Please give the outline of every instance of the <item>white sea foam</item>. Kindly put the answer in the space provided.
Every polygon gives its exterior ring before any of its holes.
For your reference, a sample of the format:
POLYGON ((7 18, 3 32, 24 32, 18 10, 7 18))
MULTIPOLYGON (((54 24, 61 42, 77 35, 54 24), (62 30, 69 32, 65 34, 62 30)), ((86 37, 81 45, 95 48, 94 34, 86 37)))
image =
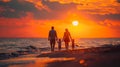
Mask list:
MULTIPOLYGON (((31 45, 37 47, 37 48, 41 48, 45 51, 46 49, 48 51, 50 48, 49 41, 45 38, 29 38, 31 39, 27 38, 23 39, 25 38, 15 38, 17 39, 13 38, 9 39, 11 38, 8 39, 2 38, 0 40, 0 53, 3 52, 7 51, 5 52, 7 52, 11 50, 12 51, 16 51, 23 50, 21 49, 31 45)), ((115 39, 105 38, 107 39, 103 38, 97 39, 99 38, 95 39, 75 39, 75 48, 79 49, 84 48, 94 47, 98 47, 104 45, 113 45, 120 44, 120 39, 118 38, 113 38, 115 39)), ((65 45, 64 47, 64 42, 62 42, 62 47, 64 50, 65 45)), ((57 42, 55 47, 56 47, 57 50, 57 42)), ((70 49, 71 47, 71 42, 70 44, 70 49)))

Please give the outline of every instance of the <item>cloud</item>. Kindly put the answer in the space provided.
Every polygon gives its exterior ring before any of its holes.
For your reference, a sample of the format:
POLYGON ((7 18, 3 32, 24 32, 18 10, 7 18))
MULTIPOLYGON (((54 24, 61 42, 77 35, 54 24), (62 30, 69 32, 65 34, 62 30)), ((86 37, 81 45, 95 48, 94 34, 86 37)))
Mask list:
POLYGON ((5 10, 5 8, 1 7, 0 8, 0 12, 4 12, 5 10))
POLYGON ((120 0, 117 0, 118 3, 120 3, 120 0))
POLYGON ((118 21, 106 19, 106 21, 105 19, 103 23, 106 25, 113 27, 120 27, 120 22, 118 21))
POLYGON ((28 12, 32 13, 34 18, 37 19, 44 19, 49 20, 60 19, 64 20, 63 19, 67 18, 67 15, 65 14, 70 13, 68 12, 79 14, 77 15, 83 14, 87 14, 94 17, 94 15, 97 17, 101 18, 99 19, 104 19, 109 18, 109 16, 112 18, 118 19, 120 12, 120 8, 119 10, 120 5, 118 0, 96 0, 98 1, 94 0, 90 1, 92 0, 10 0, 12 1, 5 2, 1 1, 0 4, 0 17, 13 18, 19 18, 24 17, 26 16, 28 12), (103 17, 104 16, 106 17, 103 17))
POLYGON ((70 10, 74 8, 75 9, 76 9, 76 5, 78 4, 72 3, 66 4, 62 4, 58 2, 54 2, 46 1, 43 0, 42 3, 46 5, 47 7, 48 5, 48 8, 54 11, 58 11, 63 10, 60 12, 70 10))
POLYGON ((89 15, 89 17, 93 17, 90 19, 93 20, 97 22, 106 20, 107 19, 113 20, 116 21, 120 21, 120 14, 112 14, 102 15, 98 14, 100 15, 97 14, 93 14, 95 15, 89 15))
POLYGON ((3 2, 10 2, 12 0, 0 0, 3 2))
MULTIPOLYGON (((1 1, 0 4, 0 10, 1 14, 0 12, 0 17, 13 18, 18 18, 25 17, 29 11, 30 12, 33 14, 33 15, 36 20, 37 18, 40 19, 46 19, 46 16, 48 19, 50 18, 48 17, 47 16, 50 15, 49 11, 51 11, 47 8, 48 7, 41 4, 41 0, 12 0, 9 2, 5 2, 1 1)), ((52 13, 51 15, 53 15, 52 13)))
POLYGON ((0 18, 0 30, 1 34, 0 32, 0 37, 25 37, 23 36, 27 37, 27 36, 29 37, 32 36, 30 37, 34 36, 38 36, 38 34, 40 35, 42 33, 38 33, 40 32, 40 30, 42 27, 43 25, 44 27, 44 24, 42 20, 36 20, 34 19, 32 14, 30 13, 26 13, 28 14, 24 17, 20 18, 3 18, 5 17, 0 18), (9 34, 9 35, 6 34, 10 33, 9 34), (40 29, 39 28, 40 26, 40 29))
POLYGON ((0 29, 14 29, 23 28, 27 26, 29 25, 27 24, 29 24, 32 19, 33 21, 33 19, 30 13, 27 13, 27 16, 19 19, 17 18, 3 18, 5 17, 0 18, 1 22, 0 23, 0 29))
POLYGON ((103 15, 108 14, 120 14, 120 8, 119 10, 120 4, 118 2, 120 1, 118 0, 117 1, 116 3, 116 0, 49 0, 52 2, 58 2, 62 4, 66 4, 70 3, 68 4, 73 3, 79 4, 77 5, 77 9, 83 12, 85 12, 89 14, 99 14, 103 15))
POLYGON ((77 4, 64 4, 64 5, 57 2, 53 2, 41 0, 27 0, 23 1, 19 0, 12 0, 12 1, 5 3, 7 2, 0 2, 1 11, 0 16, 0 17, 13 18, 18 18, 25 17, 27 12, 31 12, 32 13, 34 18, 37 19, 52 19, 50 20, 57 19, 62 19, 64 14, 65 14, 72 9, 75 9, 76 5, 77 4), (4 8, 4 12, 3 10, 4 8))
POLYGON ((44 9, 48 11, 50 11, 50 10, 46 5, 42 4, 42 0, 24 0, 26 1, 34 4, 36 8, 38 8, 40 10, 44 9))
POLYGON ((88 2, 86 5, 82 6, 78 6, 78 9, 84 12, 87 12, 89 14, 98 14, 102 15, 109 14, 120 14, 120 10, 119 7, 120 7, 119 3, 118 3, 114 0, 109 0, 111 1, 105 0, 96 0, 98 1, 93 2, 95 1, 91 2, 88 2))
POLYGON ((73 3, 79 4, 85 1, 86 0, 50 0, 48 1, 54 2, 58 2, 62 4, 66 4, 73 3))
POLYGON ((0 14, 0 17, 13 18, 18 18, 26 16, 26 12, 31 12, 37 10, 34 6, 33 4, 25 2, 23 3, 19 2, 19 0, 12 0, 12 1, 5 3, 7 2, 0 2, 0 6, 5 9, 3 13, 2 11, 0 14))
MULTIPOLYGON (((114 36, 119 37, 120 37, 120 33, 119 35, 120 31, 119 28, 120 30, 120 21, 116 20, 107 19, 105 20, 100 22, 100 25, 110 28, 115 31, 112 32, 114 32, 114 36)), ((110 32, 109 34, 111 34, 110 32)))

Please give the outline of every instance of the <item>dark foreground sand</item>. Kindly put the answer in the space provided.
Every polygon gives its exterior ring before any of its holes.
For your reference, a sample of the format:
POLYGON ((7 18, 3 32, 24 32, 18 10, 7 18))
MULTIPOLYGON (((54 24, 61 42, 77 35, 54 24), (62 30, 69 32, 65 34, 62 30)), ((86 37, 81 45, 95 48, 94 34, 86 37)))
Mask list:
POLYGON ((108 47, 99 47, 95 48, 83 49, 75 50, 63 51, 50 53, 44 54, 39 55, 38 57, 48 57, 52 58, 67 57, 65 58, 71 57, 75 58, 74 60, 64 61, 59 61, 48 63, 48 67, 120 67, 120 46, 114 46, 110 47, 110 46, 108 47))
POLYGON ((63 50, 65 51, 57 51, 48 53, 44 53, 37 55, 33 56, 29 55, 23 58, 24 57, 20 58, 22 57, 10 59, 0 61, 0 67, 120 67, 120 47, 119 45, 117 46, 111 46, 99 47, 84 49, 69 50, 67 51, 63 50))

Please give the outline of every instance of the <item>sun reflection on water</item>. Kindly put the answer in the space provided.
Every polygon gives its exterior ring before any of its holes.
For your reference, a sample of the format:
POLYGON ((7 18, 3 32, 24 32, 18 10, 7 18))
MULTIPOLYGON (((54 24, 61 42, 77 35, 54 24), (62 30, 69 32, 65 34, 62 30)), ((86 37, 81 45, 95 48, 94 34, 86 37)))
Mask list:
POLYGON ((18 58, 14 59, 4 60, 0 62, 2 65, 6 65, 7 63, 8 67, 47 67, 47 64, 50 63, 59 61, 63 62, 61 61, 71 61, 76 59, 74 58, 54 58, 45 57, 41 58, 18 58))

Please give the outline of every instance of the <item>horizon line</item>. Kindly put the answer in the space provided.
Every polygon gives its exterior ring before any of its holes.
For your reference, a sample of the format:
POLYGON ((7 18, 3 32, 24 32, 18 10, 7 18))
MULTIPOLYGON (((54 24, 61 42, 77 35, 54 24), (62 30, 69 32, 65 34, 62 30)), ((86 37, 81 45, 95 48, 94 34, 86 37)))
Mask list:
MULTIPOLYGON (((35 38, 43 38, 43 39, 48 37, 0 37, 1 38, 32 38, 30 39, 35 38)), ((110 39, 115 38, 120 38, 120 37, 95 37, 91 38, 93 37, 88 37, 88 39, 101 38, 112 38, 110 39)), ((87 39, 87 37, 77 37, 79 38, 74 38, 76 39, 80 38, 87 39)))

